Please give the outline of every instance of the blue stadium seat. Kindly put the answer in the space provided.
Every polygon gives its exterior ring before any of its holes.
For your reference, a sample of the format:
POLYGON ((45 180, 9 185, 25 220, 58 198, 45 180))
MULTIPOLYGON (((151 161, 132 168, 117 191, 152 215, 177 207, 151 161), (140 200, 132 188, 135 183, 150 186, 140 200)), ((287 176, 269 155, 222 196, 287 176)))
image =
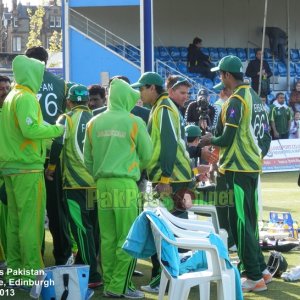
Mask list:
POLYGON ((217 61, 219 60, 219 56, 217 48, 211 48, 213 47, 209 48, 209 54, 211 61, 217 61))
POLYGON ((184 74, 188 73, 187 72, 187 67, 186 63, 185 63, 181 61, 180 60, 177 64, 177 67, 180 72, 184 74))
POLYGON ((123 45, 116 45, 115 47, 115 51, 121 55, 124 56, 126 55, 126 47, 123 45))
POLYGON ((237 56, 237 52, 235 48, 227 48, 227 52, 229 56, 230 55, 237 56))
POLYGON ((158 47, 154 47, 154 57, 155 59, 159 59, 160 56, 159 52, 158 47))
POLYGON ((201 50, 204 54, 209 56, 209 48, 203 47, 201 47, 201 50))
POLYGON ((223 57, 228 55, 227 52, 226 48, 218 48, 219 58, 219 59, 223 58, 223 57))
POLYGON ((194 81, 201 85, 205 84, 204 83, 204 78, 203 77, 199 77, 199 74, 198 77, 191 78, 194 80, 194 81))
POLYGON ((249 60, 254 60, 255 58, 255 49, 253 48, 249 48, 248 51, 248 55, 247 55, 249 60))
POLYGON ((244 48, 238 48, 236 49, 237 55, 241 60, 241 61, 245 62, 247 60, 247 56, 246 52, 244 48))
POLYGON ((140 61, 140 55, 138 49, 132 46, 128 46, 126 49, 126 58, 134 62, 136 62, 140 61))
POLYGON ((299 61, 299 54, 298 49, 291 49, 290 52, 290 57, 293 62, 299 61))
POLYGON ((208 89, 212 90, 214 85, 212 80, 207 78, 204 78, 203 81, 204 88, 205 87, 208 89))
POLYGON ((271 63, 269 64, 271 69, 274 76, 278 76, 279 72, 278 67, 278 63, 276 62, 273 63, 275 64, 271 63))
POLYGON ((166 64, 170 67, 176 70, 177 70, 177 66, 175 62, 173 61, 167 61, 166 64))
POLYGON ((264 51, 264 59, 268 61, 269 62, 273 60, 273 56, 272 56, 270 48, 265 48, 264 51))
POLYGON ((214 85, 216 85, 221 82, 221 78, 219 76, 215 76, 214 81, 214 85))
POLYGON ((171 58, 170 57, 169 53, 166 47, 160 46, 158 47, 159 55, 159 59, 163 61, 167 61, 171 58))
POLYGON ((188 52, 187 47, 181 47, 179 48, 181 59, 182 60, 186 61, 187 59, 188 52))
POLYGON ((116 47, 113 45, 107 45, 108 48, 114 51, 116 51, 116 47))
POLYGON ((274 99, 275 99, 275 95, 272 93, 271 93, 267 95, 267 103, 269 106, 274 99))
POLYGON ((176 47, 169 47, 169 52, 173 60, 177 61, 180 60, 180 52, 178 48, 176 47))
POLYGON ((300 63, 298 62, 299 63, 295 63, 295 71, 297 76, 300 76, 300 63))
POLYGON ((287 70, 286 65, 282 62, 278 62, 278 72, 280 77, 283 77, 287 76, 287 70))
POLYGON ((293 62, 290 62, 290 75, 291 77, 295 77, 296 76, 295 65, 293 62))

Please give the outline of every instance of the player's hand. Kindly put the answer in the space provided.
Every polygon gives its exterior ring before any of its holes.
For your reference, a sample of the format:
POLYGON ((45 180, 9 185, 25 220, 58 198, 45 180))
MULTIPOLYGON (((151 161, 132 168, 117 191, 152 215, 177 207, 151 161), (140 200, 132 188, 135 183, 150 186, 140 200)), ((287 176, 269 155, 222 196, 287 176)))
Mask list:
POLYGON ((210 133, 208 133, 202 137, 201 138, 200 143, 199 141, 199 145, 202 149, 205 146, 207 146, 211 144, 212 134, 210 133))
POLYGON ((217 163, 218 161, 219 156, 218 155, 215 151, 210 151, 208 146, 201 148, 201 159, 202 159, 212 164, 217 163))
POLYGON ((274 131, 274 136, 275 138, 279 138, 280 136, 278 132, 276 131, 274 131))
POLYGON ((48 167, 45 171, 45 176, 47 180, 52 181, 54 180, 54 172, 56 171, 52 170, 49 170, 48 167))

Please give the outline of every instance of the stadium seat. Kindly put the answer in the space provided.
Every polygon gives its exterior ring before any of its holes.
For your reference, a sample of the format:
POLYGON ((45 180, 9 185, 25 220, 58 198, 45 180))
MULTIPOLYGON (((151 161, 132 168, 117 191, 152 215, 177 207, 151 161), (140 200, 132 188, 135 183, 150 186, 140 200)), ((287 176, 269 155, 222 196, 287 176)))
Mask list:
POLYGON ((240 61, 245 62, 247 60, 247 56, 246 52, 244 48, 237 48, 236 50, 237 56, 242 60, 240 61))
POLYGON ((216 85, 221 82, 221 80, 219 76, 216 76, 214 79, 214 85, 216 85))
POLYGON ((116 47, 113 45, 107 45, 108 48, 116 52, 116 47))
POLYGON ((214 104, 219 98, 219 95, 215 94, 210 94, 209 99, 210 104, 214 104))
POLYGON ((299 63, 295 63, 295 71, 297 76, 300 76, 300 63, 298 62, 299 63))
POLYGON ((186 47, 180 47, 179 50, 180 52, 181 60, 186 61, 187 59, 188 51, 186 47))
POLYGON ((158 48, 159 55, 159 59, 163 61, 168 61, 170 59, 170 55, 166 47, 160 46, 158 48))
POLYGON ((273 74, 273 76, 278 76, 279 73, 278 68, 278 63, 276 62, 273 63, 275 64, 271 63, 269 64, 273 74))
POLYGON ((267 95, 267 103, 269 106, 274 99, 275 99, 275 95, 272 93, 271 93, 267 95))
POLYGON ((269 62, 273 60, 273 56, 272 56, 270 48, 265 48, 264 51, 264 59, 268 61, 269 62))
POLYGON ((219 56, 217 48, 209 48, 209 54, 211 61, 217 61, 219 60, 219 56))
POLYGON ((184 74, 188 73, 187 72, 187 67, 186 63, 185 63, 181 61, 180 60, 177 64, 177 67, 180 72, 184 74))
POLYGON ((167 61, 166 64, 170 67, 176 70, 177 70, 177 66, 175 62, 173 61, 167 61))
POLYGON ((211 79, 205 78, 204 77, 203 82, 204 87, 210 90, 212 90, 214 85, 211 79))
POLYGON ((290 75, 291 77, 295 77, 296 76, 295 65, 293 62, 290 62, 290 75))
POLYGON ((140 53, 138 49, 134 47, 129 45, 128 47, 127 45, 126 52, 126 58, 134 62, 136 62, 140 61, 140 53))
POLYGON ((255 58, 255 49, 253 48, 248 48, 248 55, 247 55, 249 60, 254 60, 255 58))
POLYGON ((178 61, 180 58, 180 52, 178 48, 176 47, 170 47, 169 50, 169 52, 173 60, 178 61))
POLYGON ((202 53, 209 56, 210 55, 209 52, 209 48, 203 47, 201 47, 201 51, 204 52, 202 53))
POLYGON ((298 49, 291 49, 290 52, 290 57, 293 62, 295 62, 299 61, 299 54, 298 49))
POLYGON ((223 57, 228 55, 227 52, 226 48, 217 48, 218 50, 219 55, 219 59, 223 58, 223 57))
POLYGON ((278 62, 278 70, 279 76, 283 77, 287 76, 287 70, 286 65, 282 62, 278 62))
POLYGON ((127 55, 126 54, 126 47, 123 45, 116 45, 115 50, 117 53, 123 56, 127 55))
POLYGON ((227 54, 230 55, 237 56, 237 52, 235 48, 227 48, 227 54))
POLYGON ((154 47, 154 57, 155 59, 159 59, 160 56, 159 52, 158 47, 154 47))

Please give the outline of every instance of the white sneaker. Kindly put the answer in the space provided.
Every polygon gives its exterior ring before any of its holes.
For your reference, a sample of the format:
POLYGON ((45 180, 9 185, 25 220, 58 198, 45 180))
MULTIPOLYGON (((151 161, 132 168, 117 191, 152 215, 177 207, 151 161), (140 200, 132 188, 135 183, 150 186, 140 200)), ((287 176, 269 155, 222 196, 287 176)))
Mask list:
POLYGON ((131 299, 143 299, 145 298, 145 294, 142 292, 138 290, 132 291, 134 290, 127 289, 126 293, 124 294, 123 295, 124 298, 131 299))
POLYGON ((241 280, 242 286, 242 291, 245 292, 258 292, 262 291, 267 290, 267 287, 263 278, 259 280, 255 281, 246 278, 242 278, 242 282, 241 280))
POLYGON ((155 294, 159 294, 159 286, 153 287, 153 288, 149 285, 144 285, 146 286, 141 286, 141 290, 146 292, 155 294))
POLYGON ((281 279, 282 278, 286 281, 295 281, 300 279, 300 266, 293 268, 288 271, 290 272, 285 272, 281 275, 281 279))

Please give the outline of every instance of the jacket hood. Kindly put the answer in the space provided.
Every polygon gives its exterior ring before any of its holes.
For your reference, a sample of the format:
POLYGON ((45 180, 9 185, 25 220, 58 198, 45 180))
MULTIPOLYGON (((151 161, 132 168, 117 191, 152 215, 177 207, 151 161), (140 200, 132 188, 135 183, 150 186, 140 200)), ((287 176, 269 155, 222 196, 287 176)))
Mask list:
POLYGON ((120 79, 116 78, 111 81, 108 97, 108 110, 120 110, 130 112, 136 104, 138 100, 139 98, 140 100, 140 93, 134 89, 126 82, 120 79))
POLYGON ((40 61, 33 58, 29 58, 24 55, 18 55, 13 61, 12 63, 14 76, 16 83, 25 86, 29 88, 32 92, 37 93, 39 90, 43 80, 44 71, 45 67, 44 63, 40 61))

